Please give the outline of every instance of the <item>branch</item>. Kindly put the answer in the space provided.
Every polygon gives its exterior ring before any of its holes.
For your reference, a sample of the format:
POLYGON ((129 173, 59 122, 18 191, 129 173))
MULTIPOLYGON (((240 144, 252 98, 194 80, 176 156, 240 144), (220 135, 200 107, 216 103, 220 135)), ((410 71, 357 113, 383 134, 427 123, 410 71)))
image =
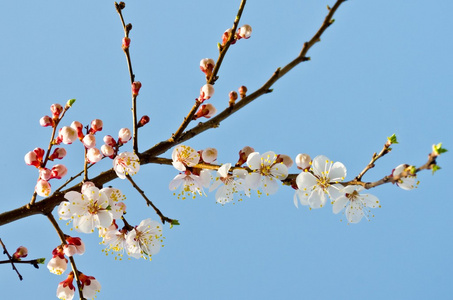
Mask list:
POLYGON ((14 260, 8 252, 5 246, 0 237, 0 243, 2 246, 4 250, 3 251, 4 254, 6 254, 9 260, 7 261, 11 263, 12 267, 13 270, 16 271, 17 274, 20 280, 22 281, 23 279, 22 275, 19 272, 15 266, 14 263, 18 262, 14 260))

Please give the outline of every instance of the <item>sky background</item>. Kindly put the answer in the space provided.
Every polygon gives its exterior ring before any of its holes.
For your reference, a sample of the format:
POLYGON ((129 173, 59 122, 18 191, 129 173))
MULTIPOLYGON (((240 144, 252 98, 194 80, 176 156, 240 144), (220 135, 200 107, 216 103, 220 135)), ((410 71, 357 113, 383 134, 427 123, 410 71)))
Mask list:
MULTIPOLYGON (((165 247, 149 261, 131 259, 120 262, 104 255, 98 236, 73 232, 61 221, 61 226, 66 233, 82 237, 86 244, 87 252, 75 259, 80 270, 97 278, 103 287, 97 299, 147 298, 153 299, 450 299, 453 261, 451 174, 453 167, 452 153, 448 152, 437 160, 442 169, 433 176, 427 171, 419 174, 420 185, 416 190, 406 191, 390 184, 368 191, 380 199, 382 208, 373 210, 374 217, 348 226, 343 214, 333 215, 331 204, 319 210, 293 207, 293 189, 281 186, 276 195, 259 198, 254 192, 250 199, 223 206, 216 204, 214 194, 183 201, 173 196, 167 185, 178 172, 171 166, 145 165, 134 179, 167 217, 180 220, 181 225, 171 229, 164 225, 165 247)), ((185 143, 198 150, 213 146, 219 150, 218 163, 236 162, 238 150, 247 145, 262 153, 270 150, 295 157, 298 153, 321 154, 345 164, 350 181, 366 166, 374 152, 380 151, 387 137, 395 133, 400 143, 362 179, 375 182, 401 163, 424 165, 433 143, 443 142, 445 148, 452 150, 453 75, 451 14, 453 3, 448 1, 347 1, 336 11, 335 22, 308 54, 312 60, 298 66, 274 85, 274 92, 261 97, 211 130, 185 143)), ((0 165, 3 170, 1 212, 27 204, 32 194, 37 176, 36 170, 24 164, 23 155, 36 147, 46 148, 51 130, 39 126, 39 118, 48 114, 51 103, 64 103, 72 97, 78 100, 61 122, 64 126, 76 119, 85 125, 95 118, 104 120, 104 128, 98 138, 108 134, 116 137, 120 127, 131 127, 129 74, 121 45, 123 30, 112 1, 52 1, 9 1, 2 4, 2 46, 0 50, 0 111, 4 134, 0 165)), ((125 21, 133 24, 131 54, 134 72, 143 85, 138 98, 138 115, 150 115, 151 122, 140 131, 140 151, 170 137, 186 115, 205 80, 198 63, 204 57, 217 58, 217 45, 225 29, 231 27, 240 1, 188 1, 128 1, 124 13, 125 21)), ((253 26, 252 37, 231 47, 220 70, 214 97, 208 100, 220 110, 228 105, 228 92, 246 84, 250 92, 258 89, 274 72, 297 56, 304 42, 310 39, 320 26, 332 1, 248 1, 240 23, 253 26)), ((51 251, 61 242, 45 216, 34 216, 0 227, 0 237, 12 253, 20 244, 29 248, 29 258, 51 258, 51 251)), ((67 277, 51 274, 44 264, 39 270, 27 265, 18 265, 24 279, 22 283, 8 265, 1 265, 0 286, 3 299, 53 299, 59 282, 67 277)), ((146 218, 159 219, 127 182, 117 179, 109 183, 127 194, 128 222, 135 224, 146 218)), ((79 142, 67 147, 68 157, 62 161, 72 175, 82 169, 83 151, 79 142)), ((111 160, 104 160, 90 170, 93 175, 111 167, 111 160)), ((132 145, 128 144, 122 149, 132 151, 132 145)), ((60 182, 52 181, 54 190, 60 182)))

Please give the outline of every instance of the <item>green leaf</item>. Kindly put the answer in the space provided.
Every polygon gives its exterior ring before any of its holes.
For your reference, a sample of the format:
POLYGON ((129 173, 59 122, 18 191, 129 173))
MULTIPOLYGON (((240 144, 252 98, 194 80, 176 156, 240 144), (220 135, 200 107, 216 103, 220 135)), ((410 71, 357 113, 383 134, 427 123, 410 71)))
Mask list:
POLYGON ((398 144, 397 138, 395 134, 394 134, 390 137, 388 137, 388 141, 392 144, 398 144))
POLYGON ((69 99, 66 104, 67 107, 73 107, 71 106, 75 103, 76 99, 69 99))
POLYGON ((174 227, 172 226, 174 225, 180 225, 179 221, 175 219, 174 219, 171 221, 170 228, 174 227))
POLYGON ((38 258, 36 261, 40 264, 44 264, 46 259, 44 258, 38 258))
POLYGON ((435 172, 441 169, 441 167, 437 165, 433 165, 432 170, 432 172, 433 176, 435 172))
POLYGON ((435 154, 439 155, 448 151, 447 149, 443 148, 442 147, 442 143, 438 143, 437 145, 433 145, 432 149, 435 154))

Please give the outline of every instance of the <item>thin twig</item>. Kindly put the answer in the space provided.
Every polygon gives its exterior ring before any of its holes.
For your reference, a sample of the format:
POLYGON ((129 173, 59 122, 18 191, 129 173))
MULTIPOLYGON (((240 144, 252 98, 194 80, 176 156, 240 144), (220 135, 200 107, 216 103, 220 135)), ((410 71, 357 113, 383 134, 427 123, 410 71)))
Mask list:
POLYGON ((13 270, 16 271, 17 274, 20 280, 22 281, 23 279, 22 275, 19 272, 15 266, 15 263, 18 262, 14 260, 8 252, 5 246, 0 237, 0 244, 2 245, 3 249, 3 253, 6 254, 9 260, 9 263, 11 263, 12 267, 13 270))

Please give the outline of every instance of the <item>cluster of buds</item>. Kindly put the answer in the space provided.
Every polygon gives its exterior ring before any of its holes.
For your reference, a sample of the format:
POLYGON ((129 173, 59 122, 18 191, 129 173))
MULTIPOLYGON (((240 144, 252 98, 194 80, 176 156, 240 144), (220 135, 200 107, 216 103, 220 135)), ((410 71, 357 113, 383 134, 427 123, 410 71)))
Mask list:
MULTIPOLYGON (((121 128, 119 131, 118 135, 118 139, 116 141, 112 136, 108 135, 104 136, 103 140, 105 144, 101 146, 101 151, 104 156, 114 159, 117 154, 118 150, 119 147, 128 142, 131 138, 132 137, 131 132, 128 128, 121 128)), ((144 118, 143 116, 142 119, 144 118)))
POLYGON ((56 127, 58 123, 63 116, 66 110, 67 110, 72 106, 75 101, 75 99, 72 99, 68 100, 64 108, 63 107, 62 105, 58 104, 52 104, 50 108, 50 109, 52 113, 52 117, 51 117, 47 115, 42 117, 39 122, 42 127, 47 127, 49 126, 56 127))
POLYGON ((66 271, 67 267, 67 263, 68 261, 65 255, 70 257, 76 254, 82 255, 85 251, 85 246, 83 242, 80 238, 65 235, 66 245, 60 245, 53 249, 52 254, 52 259, 48 262, 47 267, 51 273, 55 274, 60 275, 66 271))
MULTIPOLYGON (((251 26, 246 24, 240 27, 231 42, 231 44, 235 44, 237 40, 239 40, 243 38, 248 40, 251 36, 252 31, 252 27, 251 26)), ((230 38, 232 34, 232 28, 229 28, 223 33, 222 38, 222 42, 221 46, 224 47, 227 42, 230 38)))

